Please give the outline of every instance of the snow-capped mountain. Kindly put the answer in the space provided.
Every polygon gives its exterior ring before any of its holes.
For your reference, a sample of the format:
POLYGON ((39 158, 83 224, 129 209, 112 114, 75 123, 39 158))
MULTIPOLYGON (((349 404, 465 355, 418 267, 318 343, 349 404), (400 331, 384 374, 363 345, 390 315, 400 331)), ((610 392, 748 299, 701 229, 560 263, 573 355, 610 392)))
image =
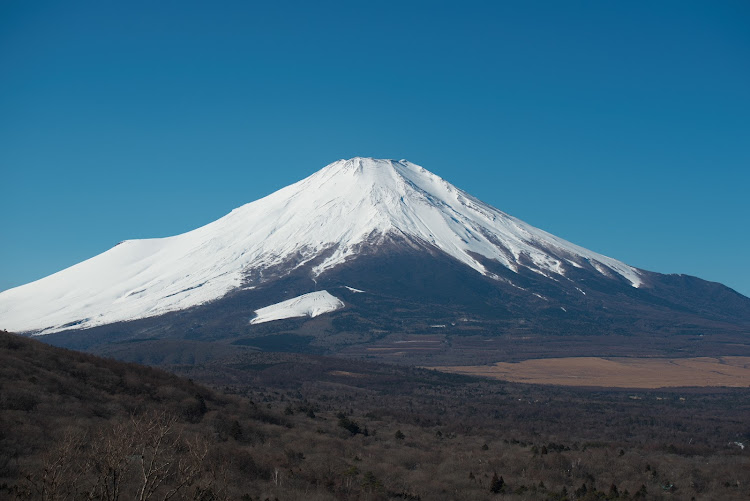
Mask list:
POLYGON ((605 276, 620 276, 637 288, 643 280, 639 271, 623 263, 585 249, 548 234, 479 201, 418 165, 405 161, 355 158, 334 162, 309 177, 257 201, 242 206, 221 219, 190 232, 167 238, 125 241, 102 254, 43 279, 0 294, 0 318, 4 327, 17 331, 55 332, 70 327, 83 328, 163 314, 215 300, 242 286, 247 276, 262 275, 265 270, 286 264, 296 268, 317 259, 310 272, 314 278, 355 256, 364 245, 375 246, 396 236, 416 246, 431 245, 482 274, 495 276, 477 259, 477 255, 494 260, 513 271, 524 268, 555 279, 564 279, 567 270, 589 264, 605 276))
POLYGON ((612 325, 612 312, 623 305, 623 311, 664 318, 667 311, 724 321, 736 311, 742 323, 750 317, 748 299, 725 288, 714 295, 730 298, 707 303, 705 286, 685 288, 675 278, 644 271, 578 246, 529 225, 482 202, 421 167, 407 161, 356 158, 334 162, 305 179, 237 209, 218 220, 190 232, 166 238, 124 241, 106 252, 40 280, 0 293, 0 328, 34 334, 86 329, 142 319, 164 318, 148 325, 174 325, 178 318, 189 318, 197 326, 220 310, 224 320, 213 319, 214 332, 232 317, 233 335, 275 323, 271 320, 296 317, 313 318, 314 298, 325 303, 319 312, 341 316, 350 307, 365 319, 367 311, 404 310, 397 305, 411 302, 448 305, 459 315, 483 305, 482 315, 495 318, 536 321, 553 311, 573 314, 588 326, 612 325))

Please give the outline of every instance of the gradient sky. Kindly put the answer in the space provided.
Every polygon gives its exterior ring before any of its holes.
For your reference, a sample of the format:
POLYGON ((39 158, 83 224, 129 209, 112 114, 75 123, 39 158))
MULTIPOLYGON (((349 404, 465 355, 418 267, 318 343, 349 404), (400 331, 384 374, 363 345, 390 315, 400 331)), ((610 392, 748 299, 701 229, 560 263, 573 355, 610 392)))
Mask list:
POLYGON ((0 8, 0 290, 32 281, 98 254, 125 239, 167 236, 191 230, 310 174, 337 159, 358 156, 409 159, 497 208, 572 242, 651 271, 688 274, 723 283, 750 297, 750 1, 675 1, 381 2, 342 2, 42 1, 8 0, 0 8))

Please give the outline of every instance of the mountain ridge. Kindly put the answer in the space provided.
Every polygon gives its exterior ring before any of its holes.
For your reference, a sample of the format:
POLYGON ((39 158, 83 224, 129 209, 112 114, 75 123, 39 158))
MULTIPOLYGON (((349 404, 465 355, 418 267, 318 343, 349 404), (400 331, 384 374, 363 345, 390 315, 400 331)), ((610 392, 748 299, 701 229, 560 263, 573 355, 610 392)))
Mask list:
POLYGON ((607 278, 624 279, 634 287, 646 286, 642 271, 539 230, 484 203, 412 162, 357 157, 332 163, 308 177, 256 201, 241 206, 216 221, 180 235, 154 239, 124 241, 104 253, 35 282, 0 293, 0 318, 8 329, 39 334, 92 327, 179 311, 220 299, 234 289, 258 286, 271 269, 296 269, 314 262, 309 272, 313 279, 354 257, 365 247, 379 246, 394 238, 415 247, 437 249, 480 273, 498 280, 509 280, 488 269, 487 259, 516 273, 523 268, 556 281, 578 268, 591 268, 607 278))

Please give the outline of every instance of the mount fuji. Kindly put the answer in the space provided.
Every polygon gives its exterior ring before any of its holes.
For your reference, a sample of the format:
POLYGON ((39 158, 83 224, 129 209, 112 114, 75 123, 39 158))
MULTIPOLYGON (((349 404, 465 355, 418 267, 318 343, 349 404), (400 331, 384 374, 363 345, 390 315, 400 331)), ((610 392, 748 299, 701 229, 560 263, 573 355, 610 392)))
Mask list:
MULTIPOLYGON (((410 354, 408 350, 395 351, 382 343, 420 342, 408 336, 429 336, 440 343, 435 352, 450 353, 443 345, 482 340, 494 349, 557 345, 566 337, 575 352, 621 352, 632 347, 635 339, 656 354, 678 351, 693 354, 732 348, 732 354, 749 353, 750 300, 725 286, 682 275, 664 275, 636 268, 555 237, 482 202, 421 167, 407 161, 355 158, 334 162, 305 179, 237 209, 218 220, 190 232, 166 238, 125 241, 95 257, 37 281, 0 293, 0 328, 33 335, 43 335, 53 343, 84 347, 116 341, 175 337, 219 341, 263 349, 276 335, 299 341, 299 348, 323 353, 410 354)), ((424 348, 414 360, 437 355, 424 348)))

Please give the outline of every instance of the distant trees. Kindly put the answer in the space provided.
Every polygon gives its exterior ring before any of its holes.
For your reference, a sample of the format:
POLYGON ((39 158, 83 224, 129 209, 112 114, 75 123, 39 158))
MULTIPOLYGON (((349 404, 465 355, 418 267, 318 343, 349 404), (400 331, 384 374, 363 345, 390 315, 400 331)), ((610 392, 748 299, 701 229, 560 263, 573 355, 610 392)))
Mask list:
POLYGON ((351 433, 351 435, 364 434, 366 437, 369 433, 366 428, 361 428, 357 422, 350 419, 343 413, 337 413, 338 421, 338 426, 345 429, 351 433))
POLYGON ((495 493, 500 493, 504 492, 505 482, 502 476, 498 477, 497 472, 494 472, 490 484, 490 492, 495 493))

